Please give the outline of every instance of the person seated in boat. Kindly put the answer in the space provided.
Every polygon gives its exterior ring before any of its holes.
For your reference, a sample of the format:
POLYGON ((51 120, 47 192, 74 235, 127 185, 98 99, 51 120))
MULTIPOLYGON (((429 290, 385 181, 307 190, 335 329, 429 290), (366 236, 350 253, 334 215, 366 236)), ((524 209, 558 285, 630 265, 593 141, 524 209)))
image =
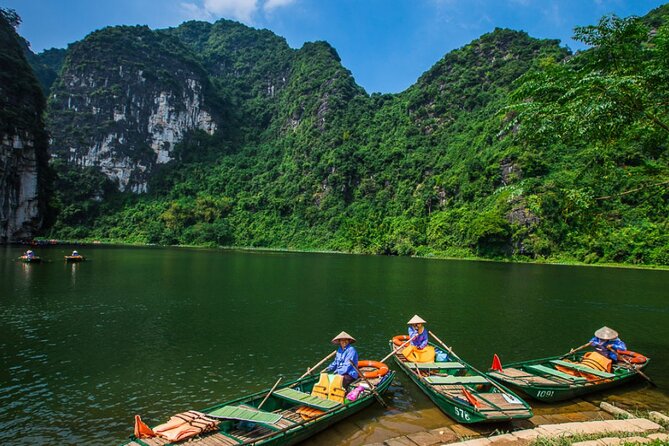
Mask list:
POLYGON ((402 350, 402 354, 411 362, 434 362, 435 356, 435 350, 433 346, 428 345, 428 331, 424 325, 426 321, 416 314, 407 322, 409 338, 413 338, 408 346, 402 350))
POLYGON ((345 332, 343 330, 340 334, 333 338, 331 342, 338 346, 334 361, 326 368, 326 372, 343 376, 343 386, 347 387, 350 383, 359 378, 358 374, 351 362, 357 365, 358 363, 358 352, 352 344, 356 342, 354 338, 345 332))
POLYGON ((74 250, 73 249, 71 256, 74 257, 78 257, 79 255, 78 251, 74 250))
POLYGON ((593 338, 587 343, 581 346, 576 349, 572 349, 570 353, 577 351, 590 346, 594 348, 598 353, 616 362, 618 361, 618 351, 626 351, 627 349, 626 345, 619 337, 618 333, 614 330, 605 326, 596 331, 593 338))
POLYGON ((31 250, 27 250, 25 254, 24 254, 26 258, 31 259, 33 259, 35 256, 34 252, 31 250))

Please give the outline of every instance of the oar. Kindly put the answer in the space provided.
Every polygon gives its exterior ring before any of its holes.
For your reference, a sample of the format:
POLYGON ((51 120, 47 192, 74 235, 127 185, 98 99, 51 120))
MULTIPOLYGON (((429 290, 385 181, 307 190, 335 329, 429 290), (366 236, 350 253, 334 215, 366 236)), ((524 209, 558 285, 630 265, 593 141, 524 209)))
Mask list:
POLYGON ((379 361, 383 363, 387 359, 395 354, 404 347, 410 342, 418 336, 418 333, 412 337, 399 346, 389 354, 379 361))
MULTIPOLYGON (((419 369, 418 363, 414 363, 416 372, 419 378, 422 378, 422 376, 420 372, 420 367, 419 369)), ((428 373, 429 375, 429 372, 428 373)))
POLYGON ((623 356, 623 361, 627 363, 630 367, 633 370, 641 376, 646 380, 654 387, 658 387, 656 383, 648 376, 638 368, 626 359, 623 356))
POLYGON ((261 409, 261 408, 270 396, 274 391, 282 379, 284 377, 279 377, 279 378, 271 389, 262 401, 258 406, 257 409, 261 409))
POLYGON ((349 362, 354 368, 358 374, 360 378, 364 380, 367 385, 369 386, 371 391, 376 398, 383 407, 386 408, 388 407, 384 400, 381 397, 375 389, 375 386, 372 385, 358 368, 356 364, 351 360, 349 360, 349 362))
POLYGON ((299 380, 305 377, 311 373, 311 372, 317 368, 327 360, 329 359, 336 354, 336 350, 335 350, 328 355, 311 368, 308 368, 306 372, 301 376, 297 379, 299 380))
POLYGON ((657 385, 653 382, 651 378, 649 377, 643 372, 628 360, 622 355, 618 354, 615 350, 610 347, 612 346, 608 346, 607 349, 611 350, 613 352, 621 359, 633 370, 641 376, 650 383, 653 387, 657 387, 657 385))
POLYGON ((428 330, 428 332, 435 340, 439 342, 439 344, 447 350, 451 355, 460 360, 459 356, 455 354, 451 348, 449 347, 442 341, 432 332, 428 330))
POLYGON ((562 359, 579 351, 590 346, 591 345, 590 342, 587 343, 575 349, 569 350, 571 351, 559 357, 562 359))
MULTIPOLYGON (((429 330, 429 334, 443 347, 456 358, 462 361, 462 359, 455 354, 451 348, 450 348, 433 333, 429 330)), ((500 386, 492 379, 488 378, 488 381, 496 388, 506 395, 509 391, 500 386)), ((487 376, 471 365, 468 366, 475 372, 483 376, 487 376)))

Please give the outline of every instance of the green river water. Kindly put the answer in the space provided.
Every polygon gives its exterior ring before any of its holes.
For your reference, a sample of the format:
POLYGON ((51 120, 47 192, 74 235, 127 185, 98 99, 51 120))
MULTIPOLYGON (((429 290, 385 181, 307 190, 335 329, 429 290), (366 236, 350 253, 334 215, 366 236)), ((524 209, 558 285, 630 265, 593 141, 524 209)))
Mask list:
MULTIPOLYGON (((486 370, 495 352, 506 362, 559 354, 588 341, 595 329, 605 324, 618 330, 630 348, 653 358, 646 372, 659 386, 656 390, 642 382, 592 399, 621 398, 641 407, 669 411, 669 271, 644 270, 299 253, 91 246, 78 249, 90 260, 80 264, 65 264, 62 259, 73 247, 57 246, 34 249, 47 263, 26 265, 16 261, 24 246, 0 246, 0 443, 17 445, 54 444, 122 444, 132 432, 133 416, 138 413, 150 425, 162 423, 174 412, 201 408, 271 386, 280 375, 291 380, 334 349, 329 340, 343 329, 355 337, 361 359, 379 359, 386 355, 388 338, 406 331, 406 321, 416 312, 428 321, 428 327, 466 360, 486 370)), ((308 444, 359 445, 450 423, 404 376, 398 376, 386 397, 390 404, 388 410, 375 405, 310 440, 308 444)))

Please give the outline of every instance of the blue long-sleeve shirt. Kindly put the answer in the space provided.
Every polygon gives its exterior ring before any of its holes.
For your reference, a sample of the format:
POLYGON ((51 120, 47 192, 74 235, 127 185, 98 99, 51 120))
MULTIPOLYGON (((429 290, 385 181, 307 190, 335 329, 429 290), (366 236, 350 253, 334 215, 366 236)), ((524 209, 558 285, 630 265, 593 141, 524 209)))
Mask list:
POLYGON ((618 361, 618 356, 616 351, 621 350, 627 350, 626 346, 624 342, 618 338, 611 340, 603 340, 594 336, 589 342, 595 349, 599 353, 605 356, 614 361, 618 361), (612 349, 610 351, 609 347, 612 349))
POLYGON ((329 372, 333 372, 340 375, 350 375, 352 378, 357 379, 358 375, 355 369, 349 361, 352 361, 357 367, 358 361, 358 354, 355 348, 350 344, 343 350, 340 345, 339 349, 338 347, 334 361, 325 369, 329 372))
MULTIPOLYGON (((423 328, 423 332, 419 334, 416 338, 411 341, 411 344, 415 346, 420 349, 422 349, 426 347, 428 343, 428 330, 424 329, 423 328)), ((417 334, 418 330, 415 329, 411 326, 409 326, 408 330, 410 338, 417 334)))

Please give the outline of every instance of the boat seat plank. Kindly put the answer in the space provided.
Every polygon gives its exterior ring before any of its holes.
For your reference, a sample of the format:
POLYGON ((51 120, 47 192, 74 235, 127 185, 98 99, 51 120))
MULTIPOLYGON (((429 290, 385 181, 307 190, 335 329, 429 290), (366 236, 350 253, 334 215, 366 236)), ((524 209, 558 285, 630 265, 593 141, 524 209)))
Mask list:
POLYGON ((223 433, 214 433, 216 434, 212 434, 209 438, 218 442, 218 444, 226 446, 234 446, 242 443, 242 441, 228 435, 224 435, 223 433))
POLYGON ((262 411, 254 408, 234 406, 225 406, 208 413, 207 415, 214 418, 239 420, 267 424, 276 424, 282 419, 281 415, 273 413, 262 411))
POLYGON ((286 400, 322 410, 328 410, 340 406, 341 404, 334 401, 322 399, 291 388, 283 388, 275 391, 273 395, 286 400))
POLYGON ((425 363, 416 363, 412 364, 414 369, 416 366, 421 370, 450 369, 462 369, 466 366, 458 362, 427 362, 425 363))
POLYGON ((615 378, 616 375, 611 373, 606 372, 593 369, 584 365, 576 363, 560 360, 551 360, 551 363, 570 368, 576 370, 580 371, 603 378, 615 378))
POLYGON ((563 380, 552 377, 549 378, 532 374, 522 370, 514 368, 505 368, 500 372, 495 371, 487 373, 490 376, 505 381, 516 382, 514 383, 529 385, 529 384, 542 385, 548 385, 552 386, 559 385, 566 385, 563 380))
POLYGON ((296 413, 294 409, 287 409, 277 413, 282 415, 286 420, 290 420, 296 423, 298 423, 302 421, 303 420, 300 414, 296 413))
POLYGON ((200 437, 196 437, 190 440, 189 445, 208 446, 231 446, 236 445, 241 443, 225 437, 220 437, 213 435, 207 435, 200 437))
POLYGON ((165 445, 170 443, 170 441, 163 438, 157 437, 154 437, 150 438, 144 438, 140 440, 135 440, 149 446, 160 446, 165 445))
POLYGON ((234 446, 242 443, 242 441, 225 435, 219 432, 220 433, 215 433, 202 438, 208 440, 209 443, 213 445, 224 446, 234 446))
POLYGON ((586 380, 585 378, 573 376, 555 369, 541 365, 528 365, 526 368, 542 373, 562 378, 570 381, 577 382, 585 382, 586 380))
POLYGON ((487 393, 478 393, 474 396, 484 403, 484 407, 480 409, 499 410, 508 411, 519 410, 526 411, 528 410, 521 402, 516 404, 508 402, 504 397, 502 393, 496 393, 491 392, 487 393), (496 408, 493 406, 497 406, 496 408))
POLYGON ((425 378, 426 382, 439 385, 442 384, 485 384, 490 382, 484 377, 482 376, 430 376, 425 378))

